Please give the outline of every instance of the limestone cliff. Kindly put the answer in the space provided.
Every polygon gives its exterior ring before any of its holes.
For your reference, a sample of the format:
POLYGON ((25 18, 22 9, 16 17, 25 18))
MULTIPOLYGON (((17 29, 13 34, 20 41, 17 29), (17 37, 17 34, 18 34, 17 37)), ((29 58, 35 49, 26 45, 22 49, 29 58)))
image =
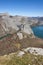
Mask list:
POLYGON ((21 16, 19 16, 15 15, 17 16, 12 16, 6 13, 2 14, 0 14, 0 37, 2 33, 2 35, 9 33, 13 33, 18 31, 28 34, 33 34, 33 32, 30 26, 32 22, 29 23, 27 17, 21 16))

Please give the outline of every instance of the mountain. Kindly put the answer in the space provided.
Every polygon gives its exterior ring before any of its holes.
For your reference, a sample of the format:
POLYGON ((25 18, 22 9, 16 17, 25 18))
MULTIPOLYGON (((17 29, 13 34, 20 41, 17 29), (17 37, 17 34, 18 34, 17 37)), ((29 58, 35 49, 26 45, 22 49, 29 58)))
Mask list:
POLYGON ((15 15, 17 16, 12 16, 7 13, 2 13, 4 14, 0 14, 0 37, 4 35, 9 33, 13 33, 18 31, 20 34, 20 32, 28 34, 33 34, 33 32, 30 26, 32 23, 30 22, 28 22, 28 18, 27 17, 19 16, 15 15))
POLYGON ((36 25, 41 25, 41 23, 43 23, 43 22, 41 22, 41 21, 43 21, 43 18, 39 18, 39 17, 26 17, 26 16, 18 16, 17 14, 16 16, 9 15, 8 13, 2 13, 0 14, 0 55, 5 55, 6 54, 12 53, 18 51, 18 50, 22 50, 23 48, 27 48, 27 47, 40 47, 43 48, 43 39, 36 38, 34 35, 33 31, 32 31, 31 26, 34 26, 35 25, 36 26, 36 25), (40 19, 40 20, 39 19, 40 19), (40 21, 40 22, 39 21, 40 21), (39 24, 40 23, 40 24, 39 24))
MULTIPOLYGON (((30 34, 34 35, 32 30, 31 27, 32 26, 43 25, 43 17, 33 17, 21 16, 17 15, 13 16, 8 14, 9 13, 0 13, 0 37, 6 34, 10 34, 9 33, 11 34, 17 32, 17 35, 20 37, 21 36, 22 39, 23 35, 22 37, 23 32, 25 34, 32 35, 30 34), (19 35, 19 34, 20 34, 20 35, 19 35)), ((34 36, 33 35, 33 37, 34 37, 34 36)))

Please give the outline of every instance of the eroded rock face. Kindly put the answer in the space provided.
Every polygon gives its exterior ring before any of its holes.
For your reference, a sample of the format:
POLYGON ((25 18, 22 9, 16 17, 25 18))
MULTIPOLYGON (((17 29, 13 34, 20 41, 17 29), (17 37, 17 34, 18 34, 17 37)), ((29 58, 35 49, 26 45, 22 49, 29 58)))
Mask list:
POLYGON ((17 34, 19 38, 19 39, 23 39, 23 34, 20 32, 17 33, 17 34))
POLYGON ((0 32, 1 30, 0 34, 0 36, 2 32, 3 35, 8 33, 12 33, 16 32, 21 31, 27 34, 31 34, 32 33, 33 35, 33 32, 30 27, 30 24, 28 22, 27 17, 17 16, 10 16, 9 14, 3 13, 5 14, 0 14, 0 29, 1 27, 0 32), (4 34, 3 33, 4 31, 4 34))
POLYGON ((33 33, 32 29, 31 29, 29 24, 25 24, 24 27, 24 29, 22 31, 28 34, 32 34, 30 33, 34 34, 33 33))

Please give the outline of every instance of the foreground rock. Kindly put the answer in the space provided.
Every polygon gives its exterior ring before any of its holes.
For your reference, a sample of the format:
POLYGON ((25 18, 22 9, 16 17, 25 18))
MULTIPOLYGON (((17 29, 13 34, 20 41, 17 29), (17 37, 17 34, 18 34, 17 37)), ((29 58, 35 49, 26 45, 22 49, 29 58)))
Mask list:
POLYGON ((43 56, 41 55, 36 55, 29 53, 24 53, 23 51, 19 51, 19 52, 9 54, 9 55, 0 56, 0 65, 43 65, 43 56), (19 53, 19 57, 18 55, 19 53), (20 53, 21 53, 21 54, 20 55, 20 53))
POLYGON ((28 52, 35 55, 43 55, 43 48, 37 48, 33 47, 29 47, 23 50, 26 52, 28 52))

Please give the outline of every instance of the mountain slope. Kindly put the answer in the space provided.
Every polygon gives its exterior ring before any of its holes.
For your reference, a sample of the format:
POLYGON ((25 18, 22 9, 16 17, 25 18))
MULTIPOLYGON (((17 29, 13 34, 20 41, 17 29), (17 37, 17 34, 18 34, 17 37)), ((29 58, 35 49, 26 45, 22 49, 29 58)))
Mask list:
POLYGON ((1 30, 0 34, 1 36, 1 32, 3 34, 4 31, 4 34, 7 33, 5 34, 9 33, 13 33, 18 31, 18 30, 28 34, 32 34, 31 33, 33 34, 33 32, 30 26, 30 25, 27 20, 27 17, 17 16, 11 16, 8 14, 1 14, 0 17, 0 29, 1 27, 0 32, 1 30), (2 31, 2 30, 3 30, 3 31, 2 31))

